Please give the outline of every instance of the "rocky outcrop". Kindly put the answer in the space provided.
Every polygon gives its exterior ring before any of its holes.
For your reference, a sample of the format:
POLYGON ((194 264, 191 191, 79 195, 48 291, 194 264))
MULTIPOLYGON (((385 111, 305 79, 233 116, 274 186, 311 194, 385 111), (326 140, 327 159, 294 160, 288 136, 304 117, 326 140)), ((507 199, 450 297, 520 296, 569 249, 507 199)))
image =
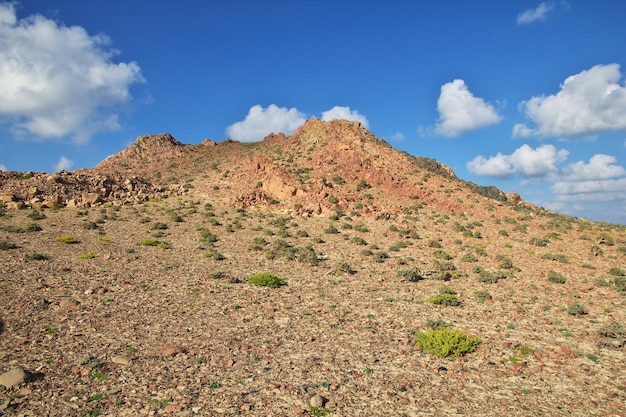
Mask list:
POLYGON ((75 207, 93 207, 108 203, 116 205, 132 204, 170 195, 184 193, 186 189, 182 188, 173 190, 160 188, 140 177, 117 174, 100 174, 90 171, 79 171, 71 172, 61 171, 54 174, 38 173, 26 173, 10 172, 0 172, 0 185, 3 191, 0 200, 7 209, 19 209, 30 207, 37 209, 62 206, 75 207))

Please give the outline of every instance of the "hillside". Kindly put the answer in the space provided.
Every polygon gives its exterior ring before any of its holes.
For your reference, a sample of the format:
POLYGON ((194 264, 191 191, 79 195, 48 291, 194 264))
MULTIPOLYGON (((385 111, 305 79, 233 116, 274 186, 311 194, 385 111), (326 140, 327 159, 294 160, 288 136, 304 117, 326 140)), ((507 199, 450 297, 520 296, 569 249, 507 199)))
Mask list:
POLYGON ((257 143, 212 142, 186 146, 168 134, 142 136, 126 149, 90 169, 55 174, 0 172, 0 265, 0 415, 26 415, 286 415, 371 416, 394 415, 553 416, 626 415, 626 329, 626 227, 583 220, 546 211, 492 187, 481 187, 458 178, 451 169, 436 161, 399 152, 355 122, 310 120, 289 136, 274 134, 257 143), (446 327, 480 339, 474 351, 458 357, 435 357, 415 336, 446 327), (287 283, 277 288, 253 286, 247 278, 262 272, 274 274, 287 283), (9 382, 19 368, 29 372, 9 382))

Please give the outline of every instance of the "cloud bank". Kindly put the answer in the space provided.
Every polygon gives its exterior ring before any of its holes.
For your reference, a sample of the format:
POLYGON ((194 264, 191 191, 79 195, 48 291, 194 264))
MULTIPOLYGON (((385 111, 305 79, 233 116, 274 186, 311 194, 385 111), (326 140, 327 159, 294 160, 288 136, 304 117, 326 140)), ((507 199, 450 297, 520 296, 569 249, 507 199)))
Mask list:
MULTIPOLYGON (((226 134, 232 139, 243 142, 250 142, 259 141, 271 133, 283 133, 289 135, 299 127, 306 121, 307 116, 296 108, 279 107, 274 104, 270 104, 266 109, 259 105, 252 106, 249 110, 244 120, 236 122, 226 128, 226 134)), ((366 128, 368 129, 369 123, 366 117, 355 110, 352 110, 348 107, 335 106, 329 110, 322 112, 321 120, 328 121, 335 119, 344 119, 358 121, 366 128)))
POLYGON ((434 131, 436 134, 448 137, 456 137, 466 132, 488 126, 499 122, 501 118, 490 104, 486 103, 483 99, 475 97, 468 89, 464 81, 459 78, 449 83, 444 84, 441 88, 441 92, 438 101, 438 109, 440 117, 440 121, 436 124, 434 131))
POLYGON ((551 2, 543 2, 538 5, 537 8, 527 10, 519 14, 517 18, 517 24, 520 25, 533 23, 539 21, 546 19, 548 13, 552 11, 555 6, 554 2, 550 1, 551 2))
POLYGON ((274 104, 270 104, 266 109, 260 105, 256 105, 250 108, 248 113, 244 120, 235 123, 227 127, 226 132, 229 137, 235 140, 246 142, 260 141, 266 136, 271 133, 281 133, 290 134, 306 121, 306 116, 295 108, 288 109, 285 107, 279 107, 274 104))
POLYGON ((39 15, 34 15, 18 21, 13 3, 0 3, 0 98, 0 116, 9 123, 17 135, 41 140, 69 136, 77 143, 86 142, 97 132, 115 130, 120 127, 118 116, 119 107, 131 101, 130 87, 134 84, 144 82, 138 63, 115 63, 111 60, 117 52, 109 47, 110 40, 104 35, 90 36, 83 28, 75 26, 67 27, 39 15))
POLYGON ((524 124, 516 124, 513 129, 513 137, 543 136, 547 137, 592 135, 603 131, 626 130, 626 86, 619 83, 622 77, 619 64, 598 65, 567 78, 563 83, 559 92, 553 95, 533 97, 519 106, 536 127, 530 127, 524 124))
POLYGON ((369 127, 369 123, 366 117, 355 110, 351 110, 350 107, 347 107, 336 106, 331 109, 322 113, 321 120, 325 121, 329 121, 335 119, 341 119, 352 120, 360 122, 366 129, 369 127))
POLYGON ((528 145, 524 144, 509 155, 498 154, 487 158, 481 155, 476 157, 466 165, 468 170, 476 175, 487 176, 498 178, 509 178, 518 173, 525 177, 540 177, 557 172, 558 170, 556 165, 566 160, 569 154, 567 150, 558 150, 552 145, 543 145, 534 149, 528 145))

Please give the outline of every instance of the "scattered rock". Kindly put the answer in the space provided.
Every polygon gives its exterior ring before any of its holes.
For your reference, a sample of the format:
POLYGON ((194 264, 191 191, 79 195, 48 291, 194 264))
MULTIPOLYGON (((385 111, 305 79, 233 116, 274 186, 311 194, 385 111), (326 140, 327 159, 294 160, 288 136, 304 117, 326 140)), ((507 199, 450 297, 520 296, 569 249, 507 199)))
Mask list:
POLYGON ((111 362, 121 365, 130 365, 132 362, 133 361, 129 358, 124 356, 115 356, 111 358, 111 362))
POLYGON ((0 384, 7 388, 11 388, 30 381, 32 377, 32 374, 20 367, 16 367, 0 375, 0 384))
POLYGON ((174 344, 168 344, 164 346, 159 350, 159 354, 164 357, 172 357, 177 355, 183 352, 181 348, 178 346, 174 344))
POLYGON ((310 398, 309 402, 312 407, 323 407, 325 400, 321 395, 317 394, 310 398))

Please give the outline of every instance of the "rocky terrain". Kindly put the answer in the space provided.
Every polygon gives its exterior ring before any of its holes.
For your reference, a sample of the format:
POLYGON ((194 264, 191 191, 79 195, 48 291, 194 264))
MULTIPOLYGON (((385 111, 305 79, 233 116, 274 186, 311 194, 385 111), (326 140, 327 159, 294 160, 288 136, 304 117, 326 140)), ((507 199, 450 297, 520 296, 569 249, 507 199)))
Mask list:
POLYGON ((463 181, 442 163, 397 151, 355 122, 311 120, 291 135, 269 135, 262 143, 212 142, 186 146, 167 134, 141 136, 134 144, 91 169, 51 174, 0 172, 0 416, 134 416, 138 415, 363 416, 467 415, 476 416, 626 416, 626 264, 626 227, 559 215, 524 202, 518 196, 463 181), (438 357, 416 340, 434 329, 454 329, 481 342, 461 356, 438 357), (285 280, 277 288, 252 285, 248 278, 264 271, 285 280))

